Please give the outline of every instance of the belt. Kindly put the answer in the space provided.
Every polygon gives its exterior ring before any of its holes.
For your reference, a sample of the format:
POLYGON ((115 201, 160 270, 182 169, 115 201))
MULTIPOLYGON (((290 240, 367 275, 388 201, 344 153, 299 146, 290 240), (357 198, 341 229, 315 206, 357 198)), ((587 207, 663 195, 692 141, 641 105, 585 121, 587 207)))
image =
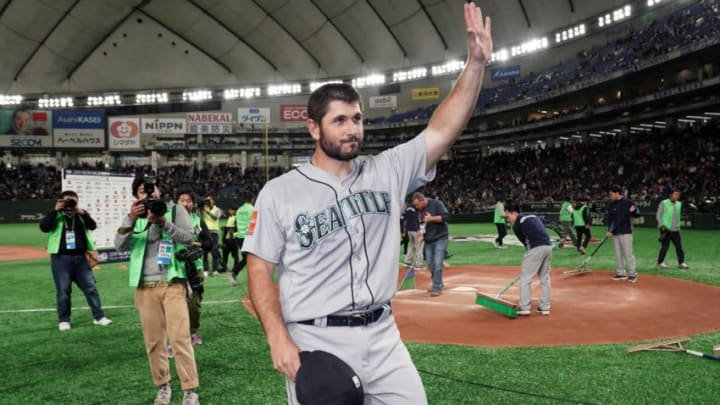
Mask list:
MULTIPOLYGON (((323 318, 317 318, 321 321, 325 319, 325 326, 350 326, 348 327, 364 326, 378 321, 386 310, 391 311, 390 305, 386 304, 374 310, 370 310, 363 312, 359 312, 343 315, 329 315, 323 318)), ((308 320, 300 321, 296 323, 307 325, 322 325, 322 322, 316 323, 316 319, 312 319, 308 320)))
POLYGON ((170 281, 164 280, 159 281, 141 282, 138 287, 139 288, 151 288, 164 287, 173 284, 180 284, 184 282, 175 278, 174 279, 170 281))

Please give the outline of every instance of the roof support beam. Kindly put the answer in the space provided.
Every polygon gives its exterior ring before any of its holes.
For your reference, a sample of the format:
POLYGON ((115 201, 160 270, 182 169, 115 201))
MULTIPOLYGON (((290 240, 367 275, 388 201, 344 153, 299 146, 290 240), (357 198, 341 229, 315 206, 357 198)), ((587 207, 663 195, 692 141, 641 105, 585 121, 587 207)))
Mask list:
POLYGON ((12 0, 8 0, 6 4, 0 10, 0 17, 2 17, 2 16, 6 10, 12 2, 12 0))
POLYGON ((575 12, 575 8, 574 5, 573 0, 568 0, 571 13, 574 13, 575 12))
POLYGON ((283 25, 273 16, 255 0, 250 0, 261 10, 291 38, 298 44, 298 46, 306 52, 308 56, 310 56, 316 64, 319 69, 322 69, 322 66, 319 60, 301 43, 290 33, 284 25, 283 25))
POLYGON ((374 7, 370 1, 371 0, 366 0, 367 3, 371 9, 385 27, 400 49, 403 54, 403 56, 407 59, 408 55, 405 49, 391 29, 385 21, 374 7))
POLYGON ((332 20, 318 5, 314 0, 310 0, 310 1, 322 15, 323 15, 327 22, 331 24, 339 34, 346 42, 355 53, 363 64, 365 61, 363 57, 357 49, 349 40, 345 35, 337 26, 332 20))
POLYGON ((134 7, 121 19, 93 46, 76 64, 69 72, 66 77, 67 80, 71 79, 74 74, 85 61, 100 47, 122 24, 126 22, 129 17, 134 13, 137 7, 141 7, 147 4, 150 0, 142 0, 138 6, 134 7))
POLYGON ((203 7, 193 0, 188 0, 191 4, 197 8, 205 15, 223 28, 230 33, 237 39, 250 49, 255 53, 268 64, 276 71, 279 71, 275 64, 270 61, 267 57, 237 34, 237 33, 203 7))
POLYGON ((531 22, 529 18, 528 14, 522 0, 518 0, 519 5, 526 21, 528 29, 529 28, 531 28, 531 22))
POLYGON ((439 30, 438 26, 437 25, 434 21, 424 5, 421 0, 417 0, 422 10, 425 14, 430 22, 435 31, 442 43, 444 48, 444 50, 448 50, 448 46, 446 41, 445 39, 439 30))
POLYGON ((223 67, 228 73, 232 73, 232 70, 228 66, 218 59, 210 54, 202 48, 178 32, 174 30, 153 16, 147 12, 137 7, 134 9, 152 20, 162 27, 189 44, 194 48, 199 51, 219 65, 223 67))
POLYGON ((21 66, 14 76, 13 80, 16 81, 25 68, 30 62, 41 48, 45 45, 46 42, 58 27, 72 11, 81 0, 75 0, 69 8, 52 27, 45 36, 38 44, 33 51, 21 66))

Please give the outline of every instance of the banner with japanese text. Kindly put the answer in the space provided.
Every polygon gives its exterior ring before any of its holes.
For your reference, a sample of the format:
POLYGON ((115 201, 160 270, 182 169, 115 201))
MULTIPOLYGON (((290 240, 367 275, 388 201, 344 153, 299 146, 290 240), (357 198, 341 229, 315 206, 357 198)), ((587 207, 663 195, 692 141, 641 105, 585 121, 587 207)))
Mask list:
POLYGON ((238 124, 249 125, 259 124, 270 123, 271 119, 270 114, 270 108, 238 108, 238 124))
POLYGON ((214 112, 204 112, 200 113, 187 113, 187 132, 194 134, 210 134, 223 135, 232 134, 233 130, 232 128, 233 120, 232 113, 214 112))
POLYGON ((96 148, 105 149, 105 139, 106 117, 104 110, 55 110, 52 115, 53 141, 55 148, 96 148))
POLYGON ((108 131, 108 150, 138 150, 141 148, 140 139, 140 119, 133 117, 115 117, 109 118, 108 131))

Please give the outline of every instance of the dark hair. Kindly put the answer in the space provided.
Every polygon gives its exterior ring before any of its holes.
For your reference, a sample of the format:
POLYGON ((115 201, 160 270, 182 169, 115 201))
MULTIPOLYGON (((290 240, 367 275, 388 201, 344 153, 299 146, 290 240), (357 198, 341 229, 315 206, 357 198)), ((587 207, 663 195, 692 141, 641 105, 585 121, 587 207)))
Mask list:
POLYGON ((65 190, 60 193, 59 198, 62 199, 66 196, 69 196, 74 197, 77 199, 79 199, 79 197, 77 193, 71 190, 65 190))
POLYGON ((678 188, 672 188, 671 190, 671 194, 677 192, 677 193, 681 193, 681 190, 678 188))
POLYGON ((327 112, 330 101, 342 101, 348 103, 359 103, 361 111, 364 111, 362 98, 355 88, 348 84, 344 83, 331 83, 322 86, 315 90, 310 96, 307 107, 307 112, 308 118, 313 120, 319 124, 327 112))
POLYGON ((622 193, 622 188, 620 185, 614 184, 609 188, 610 193, 611 192, 618 193, 622 193))
POLYGON ((505 209, 505 211, 512 212, 516 212, 520 213, 521 212, 521 208, 520 204, 516 203, 512 202, 514 203, 510 203, 506 204, 505 209))
POLYGON ((132 186, 132 195, 137 198, 138 196, 137 194, 138 190, 143 183, 144 181, 144 176, 142 175, 136 175, 136 176, 133 181, 132 186))
POLYGON ((175 201, 178 201, 181 195, 185 195, 185 194, 189 195, 193 203, 195 203, 197 199, 197 198, 195 194, 191 189, 187 188, 181 188, 176 192, 175 197, 175 201))

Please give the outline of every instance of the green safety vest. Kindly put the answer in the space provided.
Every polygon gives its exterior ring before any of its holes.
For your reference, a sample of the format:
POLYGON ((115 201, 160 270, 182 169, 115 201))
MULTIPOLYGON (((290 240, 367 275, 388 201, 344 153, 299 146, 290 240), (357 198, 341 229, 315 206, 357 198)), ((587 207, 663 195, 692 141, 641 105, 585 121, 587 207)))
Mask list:
MULTIPOLYGON (((195 241, 200 241, 200 236, 199 234, 201 230, 201 218, 195 213, 191 211, 190 217, 193 228, 195 241)), ((200 271, 204 270, 203 260, 204 259, 200 258, 195 261, 196 270, 200 271)), ((181 264, 184 266, 184 263, 181 264)))
MULTIPOLYGON (((50 254, 54 254, 58 253, 61 243, 62 233, 64 226, 64 219, 63 221, 64 214, 61 212, 57 212, 55 224, 54 228, 51 231, 48 236, 47 252, 50 254)), ((83 225, 87 242, 87 250, 95 250, 95 245, 90 231, 85 226, 84 222, 80 216, 77 216, 83 225)))
MULTIPOLYGON (((669 230, 672 228, 673 208, 673 202, 669 199, 665 199, 660 203, 664 206, 660 225, 659 223, 657 227, 664 226, 669 230)), ((680 223, 682 207, 682 202, 676 200, 675 204, 677 212, 678 220, 678 228, 680 227, 680 223)))
MULTIPOLYGON (((207 228, 212 232, 216 232, 216 234, 219 230, 219 220, 212 217, 203 209, 203 216, 202 218, 206 224, 207 228)), ((217 207, 218 206, 214 206, 210 211, 214 211, 217 207)))
MULTIPOLYGON (((148 223, 146 218, 137 218, 134 226, 133 233, 131 237, 131 243, 129 267, 129 287, 138 287, 140 283, 144 261, 144 255, 147 242, 148 230, 146 227, 148 223)), ((173 243, 173 252, 170 263, 167 267, 168 282, 175 278, 186 279, 184 267, 181 261, 176 261, 175 252, 186 249, 185 245, 173 243)), ((172 221, 172 212, 168 211, 165 215, 167 221, 172 221)), ((163 231, 162 235, 164 240, 172 241, 170 237, 163 231)))
POLYGON ((579 227, 581 227, 586 225, 586 223, 584 219, 584 214, 587 209, 588 209, 587 205, 583 205, 578 209, 577 209, 572 213, 573 217, 574 226, 579 227))
POLYGON ((494 223, 499 224, 504 224, 506 221, 504 214, 505 209, 503 204, 499 201, 496 205, 494 215, 494 223))
POLYGON ((252 213, 254 209, 253 205, 249 203, 245 203, 238 208, 235 219, 237 231, 236 238, 244 239, 251 219, 252 213))
POLYGON ((568 211, 568 207, 570 207, 571 203, 567 201, 564 201, 562 205, 560 211, 560 221, 563 222, 568 222, 572 221, 572 216, 570 211, 568 211))

